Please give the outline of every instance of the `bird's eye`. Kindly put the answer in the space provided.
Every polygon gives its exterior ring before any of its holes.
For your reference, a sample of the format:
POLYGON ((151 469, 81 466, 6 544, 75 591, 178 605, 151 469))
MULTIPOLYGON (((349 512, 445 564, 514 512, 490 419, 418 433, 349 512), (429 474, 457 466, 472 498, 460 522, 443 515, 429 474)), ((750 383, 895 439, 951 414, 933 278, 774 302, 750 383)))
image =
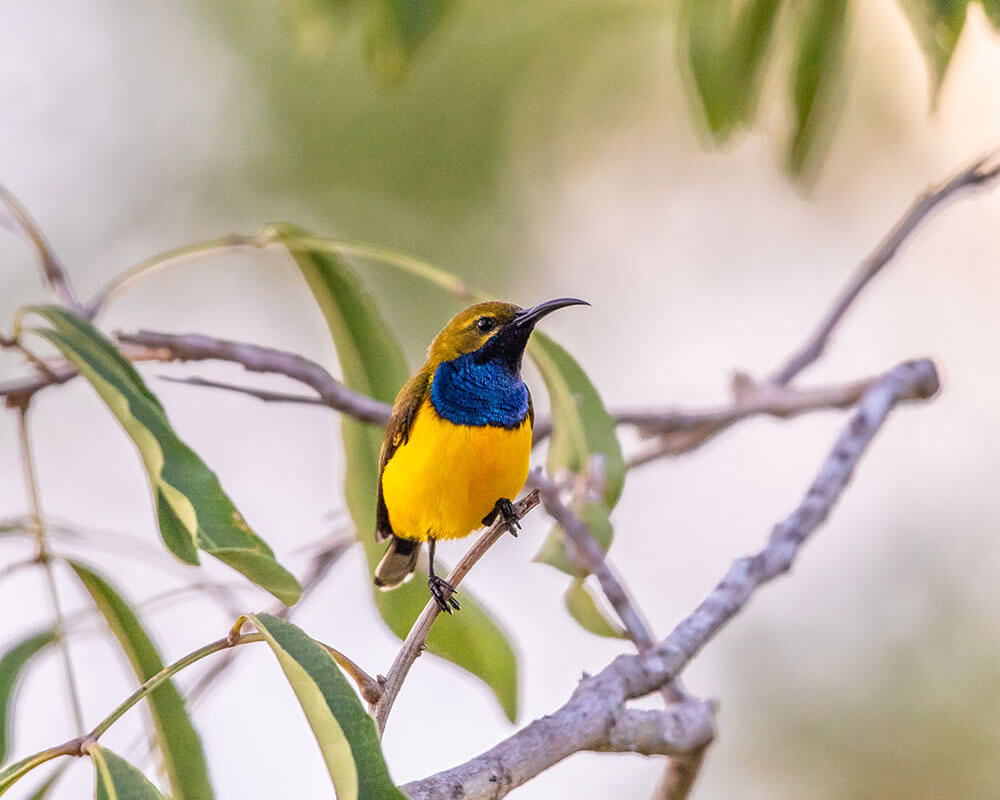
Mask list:
POLYGON ((486 333, 492 330, 496 327, 496 321, 490 317, 484 316, 477 319, 475 323, 478 330, 483 333, 486 333))

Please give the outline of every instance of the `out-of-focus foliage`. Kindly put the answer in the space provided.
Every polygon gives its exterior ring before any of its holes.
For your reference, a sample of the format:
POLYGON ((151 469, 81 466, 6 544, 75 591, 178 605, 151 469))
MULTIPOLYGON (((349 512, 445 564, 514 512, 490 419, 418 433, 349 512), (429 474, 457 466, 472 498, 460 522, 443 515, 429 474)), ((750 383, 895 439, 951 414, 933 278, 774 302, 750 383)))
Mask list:
MULTIPOLYGON (((852 64, 845 58, 853 15, 850 0, 682 0, 673 29, 696 114, 715 142, 724 143, 738 130, 755 124, 763 82, 770 69, 784 73, 775 84, 790 112, 786 146, 786 166, 795 175, 809 174, 818 166, 836 124, 852 64)), ((432 35, 443 36, 450 20, 468 12, 471 3, 437 0, 289 0, 295 27, 303 46, 315 49, 318 41, 327 47, 347 30, 348 10, 364 21, 369 68, 381 81, 397 83, 420 69, 420 50, 430 48, 432 35)), ((965 25, 970 0, 899 0, 925 57, 936 97, 965 25)), ((1000 28, 1000 1, 979 0, 991 25, 1000 28)), ((658 4, 638 1, 629 5, 639 9, 658 4)))
MULTIPOLYGON (((214 796, 209 779, 201 740, 187 712, 183 698, 173 681, 166 681, 148 694, 148 705, 155 732, 155 740, 161 754, 163 770, 167 775, 173 800, 211 800, 214 796)), ((106 579, 82 563, 70 561, 69 565, 82 583, 119 644, 140 684, 157 674, 165 667, 155 645, 130 605, 106 579)))
POLYGON ((19 641, 7 650, 0 659, 0 764, 5 763, 8 753, 13 725, 14 697, 19 679, 30 661, 55 640, 56 636, 52 629, 33 634, 19 641))

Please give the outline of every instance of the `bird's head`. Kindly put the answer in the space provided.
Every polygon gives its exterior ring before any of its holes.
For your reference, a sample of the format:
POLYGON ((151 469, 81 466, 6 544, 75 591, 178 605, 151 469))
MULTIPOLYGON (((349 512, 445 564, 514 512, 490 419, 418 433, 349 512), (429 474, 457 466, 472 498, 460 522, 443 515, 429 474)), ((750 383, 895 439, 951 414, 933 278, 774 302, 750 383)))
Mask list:
POLYGON ((585 301, 573 298, 556 298, 526 309, 505 302, 491 301, 472 305, 456 315, 436 337, 429 348, 428 361, 434 366, 470 353, 477 363, 496 361, 504 364, 516 373, 528 340, 537 322, 552 311, 571 305, 590 305, 585 301))

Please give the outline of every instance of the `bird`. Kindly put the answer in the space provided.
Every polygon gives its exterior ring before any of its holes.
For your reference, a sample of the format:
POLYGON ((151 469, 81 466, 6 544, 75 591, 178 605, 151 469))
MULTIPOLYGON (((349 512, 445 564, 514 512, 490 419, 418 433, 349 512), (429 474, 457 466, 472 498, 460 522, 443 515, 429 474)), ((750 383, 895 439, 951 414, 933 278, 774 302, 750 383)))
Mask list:
POLYGON ((429 544, 428 588, 439 609, 450 614, 460 608, 454 587, 434 572, 436 541, 458 539, 499 518, 515 537, 520 521, 512 501, 523 488, 528 474, 534 416, 531 395, 521 376, 522 355, 536 324, 545 316, 563 307, 590 304, 580 299, 565 297, 549 300, 526 309, 510 303, 491 301, 474 304, 454 316, 429 345, 426 362, 402 387, 395 400, 380 453, 375 540, 390 542, 374 573, 374 585, 383 590, 394 589, 412 577, 423 541, 429 544))

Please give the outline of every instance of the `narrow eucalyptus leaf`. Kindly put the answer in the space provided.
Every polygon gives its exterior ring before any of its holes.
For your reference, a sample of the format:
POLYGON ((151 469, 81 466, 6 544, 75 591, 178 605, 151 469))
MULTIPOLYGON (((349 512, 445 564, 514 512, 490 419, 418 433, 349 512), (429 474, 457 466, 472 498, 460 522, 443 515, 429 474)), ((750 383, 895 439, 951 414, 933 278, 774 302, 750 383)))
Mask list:
MULTIPOLYGON (((164 769, 168 778, 173 800, 210 800, 213 796, 201 741, 188 714, 182 697, 172 681, 166 681, 151 692, 147 698, 164 769)), ((107 580, 79 562, 70 561, 70 565, 89 594, 130 663, 138 683, 142 683, 162 670, 164 665, 157 648, 128 603, 107 580)))
POLYGON ((177 557, 189 564, 197 564, 199 549, 219 558, 288 605, 294 604, 301 595, 301 589, 294 576, 278 564, 268 545, 250 529, 220 484, 217 477, 194 452, 174 432, 158 399, 153 395, 131 363, 120 354, 113 344, 88 322, 57 306, 45 305, 28 308, 49 321, 53 327, 34 330, 54 345, 91 384, 118 420, 137 448, 145 467, 156 507, 158 524, 164 543, 177 557))
POLYGON ((14 699, 19 680, 34 657, 56 640, 54 630, 47 630, 30 636, 18 642, 7 650, 0 660, 0 765, 6 762, 13 731, 14 699))
POLYGON ((263 635, 273 651, 301 706, 318 743, 339 800, 405 800, 405 796, 396 788, 389 775, 374 722, 362 706, 356 693, 341 672, 327 649, 312 639, 295 625, 266 613, 248 617, 263 635))

